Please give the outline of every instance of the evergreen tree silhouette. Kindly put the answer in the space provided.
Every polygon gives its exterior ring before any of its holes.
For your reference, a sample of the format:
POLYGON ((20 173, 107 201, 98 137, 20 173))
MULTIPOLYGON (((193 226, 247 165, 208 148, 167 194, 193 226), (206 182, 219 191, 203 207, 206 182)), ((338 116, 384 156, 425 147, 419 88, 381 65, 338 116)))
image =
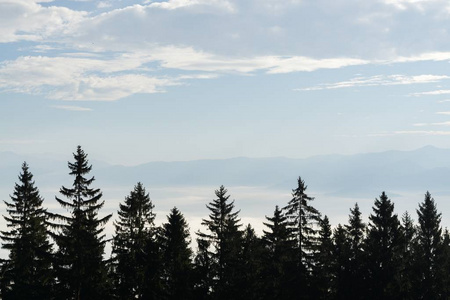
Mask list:
POLYGON ((54 275, 51 266, 51 245, 48 238, 47 229, 47 219, 46 210, 42 207, 43 201, 33 180, 33 176, 29 170, 28 165, 24 162, 22 166, 22 171, 18 178, 20 182, 15 184, 14 191, 10 202, 4 201, 7 207, 8 216, 3 216, 7 224, 8 231, 1 231, 2 248, 9 250, 9 259, 4 262, 4 266, 2 282, 2 299, 49 299, 51 296, 51 291, 54 275))
POLYGON ((213 257, 214 286, 212 287, 215 299, 237 299, 240 293, 237 289, 239 274, 238 275, 242 243, 242 232, 239 228, 241 227, 240 220, 238 217, 239 211, 234 211, 234 201, 229 201, 230 196, 227 195, 227 191, 223 185, 215 192, 217 198, 206 206, 210 211, 209 219, 203 219, 201 224, 207 227, 210 233, 205 233, 199 232, 197 233, 200 238, 208 240, 214 248, 213 257))
POLYGON ((162 239, 162 244, 164 272, 165 289, 169 299, 192 299, 192 287, 193 283, 192 276, 192 262, 191 264, 192 251, 189 246, 190 242, 188 225, 184 217, 178 209, 174 207, 167 218, 167 223, 163 224, 162 239))
POLYGON ((293 279, 293 285, 291 290, 298 289, 297 294, 300 294, 302 298, 306 299, 311 298, 311 276, 314 265, 314 252, 318 239, 317 233, 320 220, 320 212, 310 204, 315 199, 306 194, 307 187, 300 176, 297 181, 299 185, 292 192, 292 198, 284 209, 290 225, 296 244, 296 261, 292 264, 296 266, 296 270, 291 274, 293 279))
POLYGON ((145 278, 146 268, 146 249, 148 241, 155 234, 154 225, 155 214, 153 212, 154 205, 152 203, 149 195, 146 191, 143 185, 139 182, 125 199, 125 202, 119 204, 118 219, 114 224, 115 228, 115 234, 113 238, 113 246, 112 250, 113 262, 115 293, 118 298, 123 299, 143 299, 144 291, 144 286, 148 283, 145 278))
POLYGON ((416 299, 414 283, 420 280, 417 278, 418 274, 417 265, 415 261, 416 256, 415 252, 417 248, 416 228, 412 219, 408 212, 405 212, 402 216, 401 229, 401 247, 398 259, 399 259, 400 268, 396 278, 399 289, 399 297, 402 299, 416 299))
POLYGON ((400 223, 396 214, 394 214, 394 205, 383 191, 379 198, 374 201, 373 212, 369 217, 369 227, 367 239, 367 256, 369 276, 370 294, 373 299, 398 299, 398 293, 399 289, 394 279, 399 271, 399 265, 398 254, 400 250, 400 223))
POLYGON ((328 217, 324 215, 324 218, 320 220, 320 228, 318 234, 318 242, 314 260, 316 264, 313 275, 313 295, 315 299, 330 299, 333 295, 333 289, 334 281, 333 274, 334 254, 333 252, 334 248, 332 238, 332 232, 328 217))
POLYGON ((293 238, 291 228, 288 227, 288 222, 287 218, 279 207, 276 205, 273 217, 266 217, 267 222, 262 223, 269 229, 267 230, 263 230, 263 235, 262 240, 266 249, 266 254, 263 261, 264 263, 264 278, 263 276, 265 295, 265 299, 289 299, 291 296, 288 289, 288 284, 286 284, 292 280, 288 274, 293 260, 293 250, 296 244, 293 238))
POLYGON ((98 217, 98 213, 105 203, 101 200, 102 194, 100 189, 94 189, 90 187, 95 177, 89 178, 84 177, 91 172, 92 166, 88 164, 87 155, 79 145, 74 155, 74 163, 69 162, 70 175, 74 176, 74 181, 71 188, 61 187, 60 192, 67 200, 55 197, 59 204, 70 212, 69 216, 58 214, 51 214, 52 218, 60 223, 53 223, 53 227, 58 230, 53 236, 58 246, 56 254, 55 268, 57 277, 57 291, 56 298, 63 299, 108 299, 110 290, 107 274, 106 264, 103 258, 105 242, 104 226, 111 217, 111 214, 101 218, 98 217))
POLYGON ((442 289, 441 284, 442 280, 441 275, 442 243, 441 214, 437 212, 436 204, 430 193, 426 192, 424 201, 419 205, 419 209, 417 210, 419 226, 417 231, 418 245, 416 255, 417 253, 417 261, 420 273, 418 282, 416 283, 419 288, 418 291, 418 297, 422 299, 442 299, 442 289))

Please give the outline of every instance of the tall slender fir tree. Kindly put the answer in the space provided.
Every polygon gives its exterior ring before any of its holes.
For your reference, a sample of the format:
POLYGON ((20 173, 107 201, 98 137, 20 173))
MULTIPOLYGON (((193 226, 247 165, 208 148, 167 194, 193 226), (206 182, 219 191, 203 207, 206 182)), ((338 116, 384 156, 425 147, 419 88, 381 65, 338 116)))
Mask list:
POLYGON ((368 264, 370 293, 373 299, 398 299, 399 288, 396 283, 395 279, 399 271, 400 266, 398 256, 401 250, 400 229, 400 223, 396 214, 394 214, 394 204, 388 197, 384 191, 379 198, 374 201, 373 212, 369 217, 369 227, 367 239, 367 258, 370 263, 368 264))
POLYGON ((263 277, 265 294, 263 299, 288 299, 292 296, 288 292, 287 284, 292 280, 289 276, 289 272, 293 259, 293 250, 296 244, 293 238, 291 228, 288 227, 288 219, 277 205, 272 217, 266 217, 267 222, 262 223, 269 229, 263 231, 263 235, 262 240, 266 250, 266 254, 263 260, 264 264, 264 268, 263 277))
POLYGON ((314 253, 318 240, 318 228, 320 220, 320 212, 310 204, 315 199, 306 194, 307 186, 300 176, 297 181, 299 185, 292 192, 292 198, 284 209, 290 224, 290 228, 296 241, 296 253, 297 251, 296 262, 297 270, 292 275, 294 279, 294 285, 303 289, 299 292, 307 299, 311 297, 311 276, 314 266, 314 253))
POLYGON ((417 284, 419 288, 418 295, 419 299, 440 299, 443 297, 440 293, 442 280, 441 275, 442 241, 441 214, 437 212, 436 204, 430 193, 426 192, 424 201, 419 205, 419 209, 417 211, 419 224, 417 234, 418 241, 417 258, 417 263, 419 264, 420 276, 417 284))
POLYGON ((102 194, 100 189, 94 189, 90 187, 94 181, 94 177, 89 179, 85 177, 92 169, 87 160, 87 154, 78 146, 76 151, 73 155, 74 163, 69 162, 70 175, 75 177, 71 188, 62 187, 59 192, 68 200, 63 200, 57 197, 55 198, 61 206, 69 210, 70 215, 52 214, 52 218, 60 223, 52 224, 57 231, 53 235, 58 247, 56 254, 55 268, 57 277, 57 292, 56 297, 60 299, 109 299, 109 289, 106 264, 103 258, 105 242, 104 226, 112 215, 99 218, 98 213, 105 203, 101 200, 102 194))
POLYGON ((215 283, 213 287, 214 295, 215 299, 238 299, 239 293, 235 287, 239 284, 238 275, 241 251, 242 238, 243 234, 239 228, 241 227, 240 220, 238 217, 239 211, 234 211, 234 201, 229 202, 229 196, 224 186, 221 186, 215 193, 217 197, 207 207, 211 212, 208 219, 203 219, 202 224, 207 227, 209 233, 198 232, 199 237, 210 241, 215 250, 213 253, 214 263, 215 283))
POLYGON ((155 215, 153 211, 154 206, 142 183, 139 182, 125 199, 125 202, 119 204, 118 219, 114 224, 115 228, 115 234, 113 238, 113 246, 112 251, 114 271, 114 283, 115 295, 120 299, 143 299, 144 291, 144 287, 147 283, 146 276, 146 265, 147 257, 146 248, 150 239, 155 239, 155 229, 154 223, 155 215))
POLYGON ((54 275, 51 266, 51 245, 48 238, 47 229, 47 219, 46 210, 42 207, 43 199, 41 198, 33 180, 33 176, 29 170, 28 165, 24 162, 22 166, 22 172, 19 176, 20 183, 16 183, 14 191, 10 202, 4 201, 7 207, 8 216, 4 216, 9 231, 1 231, 1 238, 3 241, 2 248, 9 250, 9 259, 5 261, 3 278, 2 279, 2 299, 47 299, 51 298, 51 291, 54 275))
POLYGON ((162 242, 164 278, 165 289, 168 299, 192 299, 192 287, 193 283, 192 276, 192 265, 191 261, 192 255, 192 251, 189 246, 190 242, 188 225, 182 213, 175 207, 174 207, 167 218, 167 223, 163 224, 162 231, 162 242))

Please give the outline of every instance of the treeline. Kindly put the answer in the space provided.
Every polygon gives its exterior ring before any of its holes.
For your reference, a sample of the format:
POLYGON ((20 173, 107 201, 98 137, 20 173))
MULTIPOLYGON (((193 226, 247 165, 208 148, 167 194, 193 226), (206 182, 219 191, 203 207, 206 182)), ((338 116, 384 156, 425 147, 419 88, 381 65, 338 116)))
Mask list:
POLYGON ((394 213, 394 204, 384 192, 375 200, 367 225, 363 221, 358 205, 350 209, 348 223, 332 228, 327 217, 322 215, 312 204, 314 199, 307 194, 305 182, 300 178, 289 202, 281 208, 276 206, 272 216, 266 218, 265 227, 262 236, 257 236, 251 225, 243 226, 239 218, 239 213, 223 185, 215 192, 216 198, 206 206, 211 213, 201 222, 205 229, 196 233, 196 253, 190 249, 191 238, 186 220, 177 208, 173 208, 162 226, 155 226, 154 207, 143 185, 139 182, 120 205, 114 225, 115 233, 112 239, 112 253, 110 258, 104 258, 105 242, 104 227, 112 215, 98 217, 103 204, 101 189, 92 187, 95 178, 89 176, 91 169, 84 151, 79 146, 74 154, 74 162, 69 162, 70 175, 74 178, 72 187, 62 187, 56 201, 67 210, 67 214, 52 213, 43 207, 43 202, 27 164, 23 164, 19 179, 9 200, 5 202, 8 213, 4 216, 8 227, 1 231, 2 247, 9 251, 9 257, 1 263, 1 299, 265 299, 448 299, 450 295, 450 235, 440 227, 441 216, 431 195, 427 192, 417 211, 417 224, 407 212, 400 217, 394 213))

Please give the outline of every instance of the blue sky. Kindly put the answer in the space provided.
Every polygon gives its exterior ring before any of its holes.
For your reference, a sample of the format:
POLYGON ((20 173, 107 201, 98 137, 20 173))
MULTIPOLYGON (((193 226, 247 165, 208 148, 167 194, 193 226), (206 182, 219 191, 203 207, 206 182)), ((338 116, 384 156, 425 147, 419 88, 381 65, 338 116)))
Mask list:
POLYGON ((46 153, 68 157, 80 143, 92 158, 128 165, 161 160, 171 161, 209 158, 286 156, 295 158, 320 154, 373 152, 393 149, 407 150, 429 145, 450 148, 450 2, 442 0, 240 0, 99 1, 0 0, 0 150, 31 154, 46 153))

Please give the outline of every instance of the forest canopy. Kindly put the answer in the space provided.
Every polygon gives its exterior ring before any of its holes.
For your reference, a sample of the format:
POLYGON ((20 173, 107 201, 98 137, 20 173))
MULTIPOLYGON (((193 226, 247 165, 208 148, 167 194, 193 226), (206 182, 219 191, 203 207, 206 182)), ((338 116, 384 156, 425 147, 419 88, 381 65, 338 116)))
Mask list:
POLYGON ((8 250, 8 258, 1 261, 1 299, 343 299, 447 299, 450 295, 450 233, 441 226, 441 215, 430 192, 426 192, 414 215, 417 221, 407 212, 397 215, 394 203, 383 190, 375 200, 366 223, 363 219, 357 202, 349 210, 348 222, 344 224, 330 224, 329 218, 314 207, 315 199, 309 195, 308 186, 303 178, 298 177, 290 199, 275 206, 272 213, 265 216, 264 229, 261 235, 257 235, 252 224, 242 224, 238 203, 231 199, 229 192, 223 185, 214 191, 215 198, 205 205, 210 213, 202 219, 202 229, 192 236, 182 211, 175 206, 168 213, 166 222, 159 226, 155 224, 155 207, 144 185, 138 181, 120 204, 114 221, 114 233, 111 240, 107 240, 104 233, 105 225, 113 215, 99 216, 105 202, 101 189, 97 186, 87 154, 78 146, 68 167, 73 183, 70 187, 62 186, 56 200, 69 213, 58 214, 48 210, 36 186, 29 165, 24 163, 9 200, 4 201, 6 212, 4 216, 7 226, 0 231, 3 249, 8 250), (111 257, 105 256, 105 243, 112 243, 111 257))

